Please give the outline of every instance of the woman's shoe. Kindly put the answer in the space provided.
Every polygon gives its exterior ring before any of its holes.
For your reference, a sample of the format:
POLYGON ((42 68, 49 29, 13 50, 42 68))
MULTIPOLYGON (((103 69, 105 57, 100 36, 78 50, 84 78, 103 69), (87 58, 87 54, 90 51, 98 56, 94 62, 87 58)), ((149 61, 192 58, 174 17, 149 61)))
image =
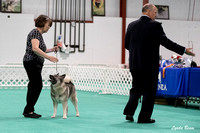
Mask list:
POLYGON ((29 114, 31 113, 23 113, 24 117, 35 118, 40 118, 42 116, 35 113, 29 114))
POLYGON ((126 120, 133 121, 134 121, 133 116, 127 115, 126 116, 126 120))
POLYGON ((33 113, 33 114, 38 115, 40 117, 41 117, 43 116, 34 112, 33 113))

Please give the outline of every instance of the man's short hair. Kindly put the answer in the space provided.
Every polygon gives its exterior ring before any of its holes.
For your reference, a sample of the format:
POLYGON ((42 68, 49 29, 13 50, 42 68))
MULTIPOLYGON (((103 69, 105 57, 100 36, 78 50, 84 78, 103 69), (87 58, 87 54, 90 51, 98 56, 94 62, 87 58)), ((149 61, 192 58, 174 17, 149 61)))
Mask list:
POLYGON ((153 4, 148 3, 144 5, 142 9, 142 12, 147 12, 147 11, 152 9, 154 6, 153 4))

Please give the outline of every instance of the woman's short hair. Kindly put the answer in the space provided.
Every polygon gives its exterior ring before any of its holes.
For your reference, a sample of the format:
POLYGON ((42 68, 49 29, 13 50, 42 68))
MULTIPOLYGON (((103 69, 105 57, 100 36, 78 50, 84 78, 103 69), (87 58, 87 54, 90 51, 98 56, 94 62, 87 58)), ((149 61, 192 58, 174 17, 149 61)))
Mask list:
POLYGON ((44 27, 44 26, 48 21, 49 23, 50 28, 52 25, 52 21, 48 16, 44 15, 42 15, 38 16, 35 20, 35 27, 41 27, 39 28, 44 27))

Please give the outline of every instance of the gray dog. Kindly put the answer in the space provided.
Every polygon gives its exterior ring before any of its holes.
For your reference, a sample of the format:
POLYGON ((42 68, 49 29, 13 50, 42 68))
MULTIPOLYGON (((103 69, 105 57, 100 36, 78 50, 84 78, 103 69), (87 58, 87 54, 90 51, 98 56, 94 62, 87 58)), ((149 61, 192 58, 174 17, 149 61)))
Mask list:
POLYGON ((53 102, 54 112, 52 116, 52 118, 55 118, 56 116, 58 103, 62 103, 63 109, 63 119, 65 119, 67 118, 68 108, 68 100, 69 98, 72 102, 75 108, 76 112, 76 116, 79 117, 78 105, 77 101, 78 102, 77 96, 74 84, 72 82, 71 78, 66 76, 65 74, 63 75, 55 74, 57 75, 51 75, 49 76, 51 84, 51 97, 53 102))

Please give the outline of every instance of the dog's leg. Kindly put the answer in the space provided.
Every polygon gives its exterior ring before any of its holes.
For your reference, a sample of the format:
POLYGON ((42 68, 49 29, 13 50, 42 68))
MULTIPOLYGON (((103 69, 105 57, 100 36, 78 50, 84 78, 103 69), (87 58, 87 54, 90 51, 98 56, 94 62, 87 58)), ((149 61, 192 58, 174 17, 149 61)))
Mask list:
POLYGON ((58 104, 57 102, 53 101, 54 112, 52 116, 51 117, 51 118, 55 118, 56 117, 58 104))
POLYGON ((76 116, 79 117, 80 115, 78 109, 78 100, 76 96, 77 95, 73 95, 70 100, 71 100, 75 108, 76 112, 76 116))
POLYGON ((63 119, 66 119, 67 117, 67 113, 68 105, 67 101, 63 101, 62 103, 63 109, 63 119))

